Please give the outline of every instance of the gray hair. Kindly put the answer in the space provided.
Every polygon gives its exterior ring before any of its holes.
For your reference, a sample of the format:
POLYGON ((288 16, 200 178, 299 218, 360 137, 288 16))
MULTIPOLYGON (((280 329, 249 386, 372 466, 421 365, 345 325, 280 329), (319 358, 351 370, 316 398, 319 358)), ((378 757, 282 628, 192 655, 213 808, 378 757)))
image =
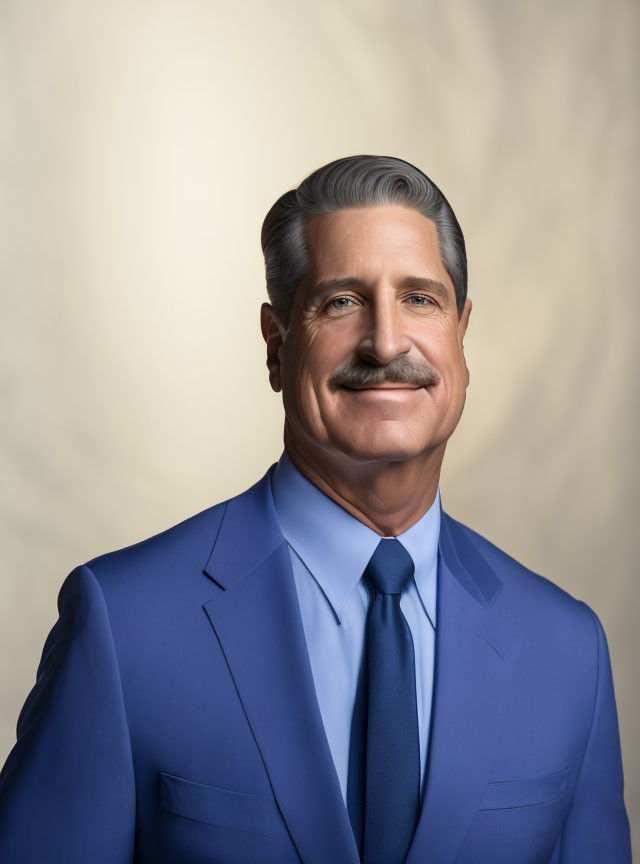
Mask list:
POLYGON ((420 170, 404 160, 387 156, 360 155, 338 159, 314 171, 298 187, 283 194, 270 209, 263 222, 261 240, 264 255, 267 287, 270 303, 288 328, 296 289, 306 274, 309 262, 304 233, 306 223, 313 217, 345 209, 385 205, 401 205, 417 210, 435 223, 441 260, 454 285, 458 317, 462 313, 467 293, 467 265, 464 238, 454 212, 440 189, 420 170))

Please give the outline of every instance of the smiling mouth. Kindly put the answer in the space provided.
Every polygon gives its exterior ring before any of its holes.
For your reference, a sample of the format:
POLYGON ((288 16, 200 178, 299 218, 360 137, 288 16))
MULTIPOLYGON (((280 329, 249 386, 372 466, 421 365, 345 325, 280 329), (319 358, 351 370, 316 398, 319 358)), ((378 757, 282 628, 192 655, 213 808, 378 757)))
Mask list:
POLYGON ((422 389, 420 386, 412 387, 408 385, 398 386, 379 386, 357 387, 351 387, 347 385, 342 385, 343 389, 345 389, 356 392, 359 391, 370 391, 374 390, 379 391, 385 391, 390 392, 398 390, 405 391, 410 390, 412 391, 422 389))

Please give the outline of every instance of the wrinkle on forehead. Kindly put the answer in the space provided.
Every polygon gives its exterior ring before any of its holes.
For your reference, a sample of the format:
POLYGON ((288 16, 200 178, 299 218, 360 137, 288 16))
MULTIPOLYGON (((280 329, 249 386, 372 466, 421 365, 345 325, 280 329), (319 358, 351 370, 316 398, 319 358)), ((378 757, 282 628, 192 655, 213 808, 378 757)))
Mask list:
POLYGON ((308 273, 302 283, 308 291, 311 285, 331 279, 359 278, 363 284, 375 282, 377 277, 384 273, 396 282, 408 279, 410 274, 423 279, 431 278, 451 289, 447 293, 449 300, 455 289, 441 259, 436 227, 432 220, 415 210, 398 205, 340 210, 312 218, 305 227, 309 265, 308 273))

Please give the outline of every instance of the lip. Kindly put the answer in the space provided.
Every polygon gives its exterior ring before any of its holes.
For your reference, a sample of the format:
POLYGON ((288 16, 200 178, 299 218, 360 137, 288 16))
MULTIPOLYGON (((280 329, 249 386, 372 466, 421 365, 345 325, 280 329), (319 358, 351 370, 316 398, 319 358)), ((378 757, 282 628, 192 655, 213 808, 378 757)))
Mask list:
POLYGON ((342 388, 352 392, 413 392, 424 388, 421 387, 395 386, 383 386, 361 387, 351 387, 345 386, 342 388))

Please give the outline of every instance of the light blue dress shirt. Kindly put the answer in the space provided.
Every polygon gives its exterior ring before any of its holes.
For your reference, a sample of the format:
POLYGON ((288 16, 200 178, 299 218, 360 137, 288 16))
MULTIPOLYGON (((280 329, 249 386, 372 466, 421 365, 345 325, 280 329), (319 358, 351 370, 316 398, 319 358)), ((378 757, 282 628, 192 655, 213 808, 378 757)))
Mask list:
MULTIPOLYGON (((346 806, 351 724, 359 673, 365 642, 365 622, 372 593, 361 577, 380 540, 381 536, 354 517, 307 479, 293 464, 285 449, 272 475, 272 490, 277 517, 289 547, 305 635, 320 712, 346 806)), ((440 491, 438 487, 434 502, 421 519, 397 537, 411 556, 415 567, 414 577, 401 596, 400 606, 410 628, 414 642, 420 756, 421 798, 423 793, 432 699, 436 617, 437 555, 440 524, 440 491)))

